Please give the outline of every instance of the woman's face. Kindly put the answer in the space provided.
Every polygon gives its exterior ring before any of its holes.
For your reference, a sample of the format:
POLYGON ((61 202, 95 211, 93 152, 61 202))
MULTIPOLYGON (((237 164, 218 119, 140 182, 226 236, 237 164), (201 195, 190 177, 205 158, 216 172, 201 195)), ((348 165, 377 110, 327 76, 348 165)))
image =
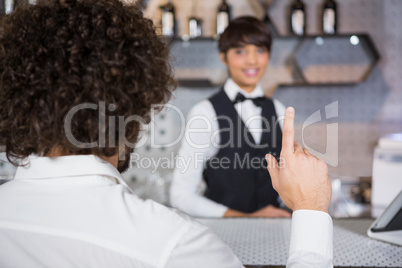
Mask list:
POLYGON ((267 65, 269 61, 269 53, 266 47, 260 47, 250 44, 245 45, 245 46, 237 48, 231 48, 227 51, 226 56, 224 53, 220 53, 221 61, 227 65, 232 79, 238 86, 247 92, 253 91, 259 81, 264 74, 267 65))

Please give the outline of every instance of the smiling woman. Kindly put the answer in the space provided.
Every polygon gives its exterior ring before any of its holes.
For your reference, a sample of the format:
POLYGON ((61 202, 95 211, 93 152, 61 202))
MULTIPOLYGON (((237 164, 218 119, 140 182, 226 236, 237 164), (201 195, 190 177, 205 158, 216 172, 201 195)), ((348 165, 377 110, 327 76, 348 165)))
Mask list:
POLYGON ((186 126, 186 135, 189 139, 183 140, 179 156, 192 161, 187 168, 181 168, 177 164, 171 191, 171 201, 172 205, 194 216, 217 217, 229 217, 233 216, 250 217, 290 217, 289 213, 280 207, 277 192, 273 189, 269 175, 265 170, 266 162, 264 158, 266 152, 278 157, 281 149, 281 130, 278 124, 278 117, 284 113, 284 107, 279 101, 266 98, 260 84, 261 78, 264 74, 269 61, 271 42, 271 35, 264 23, 253 17, 240 17, 230 22, 219 41, 220 60, 227 65, 230 76, 220 91, 209 99, 205 100, 193 107, 188 116, 191 123, 186 126), (199 117, 209 120, 210 131, 194 133, 193 129, 203 129, 205 124, 199 117), (198 188, 203 178, 208 187, 203 197, 198 194, 198 188), (204 148, 197 148, 192 145, 191 140, 195 140, 200 144, 210 144, 204 148), (202 166, 196 156, 203 155, 202 166))

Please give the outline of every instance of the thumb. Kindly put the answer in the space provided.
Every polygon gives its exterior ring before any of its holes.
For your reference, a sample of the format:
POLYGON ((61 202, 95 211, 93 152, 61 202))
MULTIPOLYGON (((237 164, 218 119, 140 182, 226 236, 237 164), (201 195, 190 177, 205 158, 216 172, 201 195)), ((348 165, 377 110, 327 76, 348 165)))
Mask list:
POLYGON ((275 157, 270 154, 267 154, 265 157, 267 161, 267 168, 270 174, 273 185, 277 183, 274 183, 277 181, 279 176, 279 172, 278 163, 275 157))

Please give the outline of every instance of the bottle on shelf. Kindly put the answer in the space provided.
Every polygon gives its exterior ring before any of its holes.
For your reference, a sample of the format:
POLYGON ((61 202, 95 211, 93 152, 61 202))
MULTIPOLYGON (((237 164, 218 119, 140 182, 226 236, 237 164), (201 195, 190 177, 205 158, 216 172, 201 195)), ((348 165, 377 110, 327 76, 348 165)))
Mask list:
POLYGON ((189 19, 188 22, 189 32, 189 36, 190 38, 194 38, 198 37, 202 35, 202 20, 196 17, 197 8, 196 4, 199 2, 197 0, 193 1, 192 3, 193 7, 192 15, 189 19))
POLYGON ((189 18, 189 36, 190 38, 194 38, 198 37, 202 35, 202 29, 201 24, 202 24, 201 20, 193 16, 189 18))
POLYGON ((9 14, 10 13, 14 10, 15 6, 15 1, 13 0, 4 0, 4 10, 5 14, 9 14))
POLYGON ((300 0, 296 0, 292 3, 291 7, 290 18, 290 29, 291 33, 301 36, 306 34, 306 16, 305 7, 304 3, 300 0))
POLYGON ((227 4, 226 0, 221 0, 223 1, 219 4, 217 12, 217 35, 218 35, 222 34, 228 25, 231 17, 230 14, 231 7, 227 4))
POLYGON ((175 12, 175 8, 171 1, 172 0, 167 0, 166 4, 160 7, 162 11, 162 17, 161 21, 162 31, 162 35, 164 35, 170 37, 174 37, 176 34, 176 23, 175 12))
POLYGON ((323 15, 322 19, 323 33, 325 34, 332 35, 336 33, 337 29, 337 6, 335 1, 333 0, 326 0, 323 7, 323 15))

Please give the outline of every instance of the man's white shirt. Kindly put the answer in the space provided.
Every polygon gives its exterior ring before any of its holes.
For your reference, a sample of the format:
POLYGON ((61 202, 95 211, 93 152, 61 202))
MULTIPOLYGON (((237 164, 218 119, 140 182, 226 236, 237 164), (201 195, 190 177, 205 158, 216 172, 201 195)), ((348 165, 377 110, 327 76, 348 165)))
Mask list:
MULTIPOLYGON (((205 99, 192 108, 187 117, 187 122, 185 133, 178 155, 186 165, 183 165, 179 160, 174 171, 170 199, 172 206, 176 207, 192 216, 205 217, 222 217, 228 208, 203 196, 199 192, 199 188, 202 182, 203 177, 204 165, 209 158, 216 156, 219 150, 220 134, 216 135, 219 131, 219 125, 216 119, 217 115, 210 101, 205 99)), ((251 100, 247 100, 235 104, 234 107, 251 134, 256 144, 260 144, 262 132, 261 107, 256 106, 251 100)), ((247 98, 255 98, 265 96, 261 86, 259 85, 250 93, 243 90, 231 79, 229 78, 224 85, 224 90, 230 100, 234 101, 238 93, 242 94, 247 98)), ((285 106, 277 100, 273 99, 274 105, 281 128, 283 124, 283 117, 285 113, 285 106)))
POLYGON ((112 165, 92 155, 82 156, 64 156, 55 158, 39 157, 30 157, 28 167, 18 167, 14 180, 4 184, 0 188, 0 267, 95 267, 100 268, 123 267, 241 267, 241 263, 229 248, 215 235, 202 225, 150 200, 145 201, 132 194, 119 173, 112 165), (213 265, 206 266, 205 260, 211 260, 213 265))
MULTIPOLYGON (((110 164, 93 155, 81 155, 77 156, 63 156, 54 158, 42 157, 28 157, 29 164, 18 168, 14 180, 0 186, 0 267, 97 267, 165 267, 169 268, 190 267, 211 267, 228 268, 243 267, 240 261, 224 243, 206 227, 189 218, 150 200, 145 201, 135 196, 127 186, 118 171, 110 164)), ((293 214, 288 267, 332 267, 332 221, 328 214, 316 211, 300 211, 293 214)))

